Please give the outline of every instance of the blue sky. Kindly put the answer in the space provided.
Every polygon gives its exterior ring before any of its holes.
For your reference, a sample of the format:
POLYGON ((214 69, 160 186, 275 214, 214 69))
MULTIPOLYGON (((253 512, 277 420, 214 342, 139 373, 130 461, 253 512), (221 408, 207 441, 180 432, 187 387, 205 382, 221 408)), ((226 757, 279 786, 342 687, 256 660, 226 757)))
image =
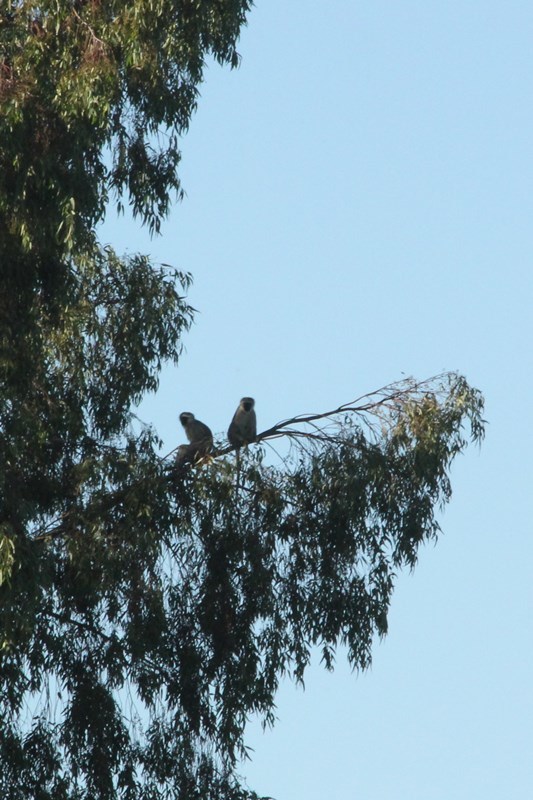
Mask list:
POLYGON ((154 240, 130 221, 110 214, 100 234, 119 251, 142 251, 194 274, 190 301, 199 311, 179 369, 166 369, 158 393, 143 404, 140 415, 157 426, 169 450, 183 440, 177 414, 190 409, 219 433, 225 431, 240 396, 255 396, 260 430, 295 413, 327 409, 409 374, 422 379, 446 369, 458 370, 485 393, 488 432, 481 450, 473 447, 453 466, 453 499, 442 516, 443 535, 437 545, 423 548, 416 571, 399 576, 390 616, 388 637, 376 646, 371 671, 352 675, 340 650, 334 675, 325 673, 316 657, 307 675, 305 692, 286 682, 279 693, 277 727, 265 733, 253 722, 248 731, 254 758, 241 769, 252 788, 281 800, 352 798, 359 800, 496 800, 528 797, 533 783, 533 580, 531 431, 533 255, 533 5, 529 2, 382 2, 271 0, 257 4, 240 41, 241 68, 232 72, 214 65, 207 70, 197 113, 183 142, 182 179, 187 195, 164 224, 162 236, 154 240))

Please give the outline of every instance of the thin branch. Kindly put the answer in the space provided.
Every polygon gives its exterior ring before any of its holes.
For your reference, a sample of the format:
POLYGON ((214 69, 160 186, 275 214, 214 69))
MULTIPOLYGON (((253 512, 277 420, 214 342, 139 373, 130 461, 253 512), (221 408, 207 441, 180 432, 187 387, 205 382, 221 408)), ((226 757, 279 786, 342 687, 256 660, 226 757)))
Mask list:
POLYGON ((406 381, 399 382, 382 388, 349 402, 329 411, 304 415, 298 415, 278 423, 257 436, 256 441, 258 442, 264 439, 275 438, 288 433, 295 435, 304 435, 302 431, 291 430, 290 426, 314 423, 320 420, 327 419, 333 420, 337 416, 348 413, 352 413, 360 415, 375 413, 381 408, 388 408, 399 400, 420 392, 423 386, 437 379, 430 379, 422 382, 405 385, 406 381), (359 404, 360 400, 380 396, 380 400, 359 404), (390 392, 395 386, 402 386, 395 391, 390 392), (390 393, 383 396, 386 391, 390 393))
POLYGON ((89 624, 55 612, 51 610, 45 612, 48 616, 52 617, 62 623, 76 626, 83 630, 99 637, 110 643, 114 641, 112 637, 109 636, 102 631, 89 624))
POLYGON ((79 15, 75 9, 72 9, 72 13, 83 26, 87 28, 90 33, 92 40, 98 42, 99 46, 100 44, 105 51, 107 47, 105 42, 97 36, 92 27, 79 15))

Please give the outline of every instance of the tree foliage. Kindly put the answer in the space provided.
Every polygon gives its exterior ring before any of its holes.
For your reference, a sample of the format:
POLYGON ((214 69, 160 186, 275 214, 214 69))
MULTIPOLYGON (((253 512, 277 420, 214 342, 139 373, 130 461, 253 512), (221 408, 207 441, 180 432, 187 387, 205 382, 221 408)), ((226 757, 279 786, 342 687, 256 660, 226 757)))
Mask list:
POLYGON ((131 410, 147 391, 156 390, 161 364, 179 359, 182 336, 193 320, 185 296, 191 277, 137 255, 124 258, 98 245, 94 232, 112 192, 126 199, 140 219, 156 230, 174 189, 179 192, 177 137, 187 129, 207 56, 235 66, 237 37, 251 3, 234 0, 23 0, 2 5, 0 24, 0 616, 0 796, 19 800, 251 798, 237 776, 246 720, 255 713, 271 724, 277 687, 283 674, 303 681, 312 648, 320 648, 326 668, 332 668, 336 646, 343 644, 355 669, 369 666, 374 637, 384 635, 396 571, 415 565, 420 545, 440 532, 434 511, 450 498, 449 468, 454 457, 483 436, 482 397, 460 376, 448 373, 426 382, 404 381, 325 413, 289 419, 263 432, 237 463, 231 449, 220 440, 214 453, 196 464, 177 465, 173 453, 162 459, 157 432, 136 422, 131 410), (266 442, 281 437, 291 445, 282 459, 267 460, 266 442))
POLYGON ((24 270, 27 279, 39 277, 46 282, 57 279, 65 253, 85 251, 94 241, 94 225, 102 218, 110 193, 121 199, 125 193, 134 213, 155 232, 168 209, 169 193, 182 191, 176 170, 180 159, 178 136, 186 131, 195 106, 207 56, 237 66, 236 40, 251 4, 246 0, 19 0, 3 3, 0 13, 0 240, 0 261, 5 269, 24 270), (13 258, 20 251, 32 254, 25 260, 13 258))

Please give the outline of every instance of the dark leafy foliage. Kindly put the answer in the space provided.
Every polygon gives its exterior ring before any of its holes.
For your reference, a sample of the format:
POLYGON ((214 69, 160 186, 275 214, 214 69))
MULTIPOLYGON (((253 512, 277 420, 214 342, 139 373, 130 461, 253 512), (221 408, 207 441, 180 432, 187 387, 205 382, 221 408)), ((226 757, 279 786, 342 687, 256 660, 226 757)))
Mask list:
POLYGON ((95 230, 111 193, 126 199, 143 222, 156 231, 174 190, 180 193, 178 136, 187 129, 207 57, 235 66, 237 37, 251 3, 240 0, 21 0, 0 7, 0 756, 0 796, 15 800, 196 800, 249 800, 256 795, 241 784, 237 773, 247 718, 256 713, 271 724, 278 682, 286 673, 303 682, 312 647, 320 647, 326 668, 332 668, 336 647, 343 644, 355 669, 368 667, 374 637, 384 635, 396 570, 415 565, 420 545, 440 532, 434 511, 450 498, 449 468, 454 457, 483 436, 482 397, 457 374, 418 384, 408 380, 322 415, 290 419, 266 431, 236 460, 228 446, 192 465, 161 457, 156 432, 136 422, 131 410, 147 391, 156 390, 161 364, 179 359, 182 336, 193 320, 184 296, 191 278, 137 255, 124 259, 96 244, 95 230), (283 436, 292 444, 285 459, 268 464, 264 442, 283 436))
MULTIPOLYGON (((241 460, 238 483, 233 456, 222 450, 198 465, 175 468, 171 458, 159 459, 150 430, 111 446, 93 428, 88 449, 70 455, 70 471, 77 476, 70 494, 32 498, 31 513, 14 525, 5 517, 2 613, 2 680, 7 689, 3 702, 3 758, 19 765, 8 781, 28 798, 37 773, 43 797, 242 797, 234 771, 244 751, 243 732, 247 718, 256 713, 272 724, 275 694, 281 676, 288 673, 302 682, 313 645, 321 647, 325 665, 331 668, 338 643, 344 644, 355 669, 369 666, 373 639, 386 633, 388 609, 397 568, 414 565, 420 544, 438 535, 435 507, 450 498, 448 471, 452 458, 466 446, 462 423, 470 419, 474 439, 482 437, 481 398, 459 376, 448 376, 420 385, 408 382, 385 390, 382 397, 324 417, 325 426, 304 429, 283 424, 259 438, 286 435, 297 441, 293 452, 277 466, 265 465, 262 444, 254 445, 241 460), (37 763, 30 754, 40 736, 47 742, 37 763)), ((39 463, 40 481, 55 472, 39 463)))
POLYGON ((42 283, 53 295, 62 284, 65 253, 80 253, 92 248, 95 224, 102 218, 111 192, 120 199, 125 193, 135 214, 155 232, 168 209, 170 194, 182 192, 177 170, 180 158, 178 136, 186 131, 195 106, 207 56, 237 66, 236 40, 251 4, 248 0, 21 0, 1 4, 0 19, 0 265, 16 285, 42 283))

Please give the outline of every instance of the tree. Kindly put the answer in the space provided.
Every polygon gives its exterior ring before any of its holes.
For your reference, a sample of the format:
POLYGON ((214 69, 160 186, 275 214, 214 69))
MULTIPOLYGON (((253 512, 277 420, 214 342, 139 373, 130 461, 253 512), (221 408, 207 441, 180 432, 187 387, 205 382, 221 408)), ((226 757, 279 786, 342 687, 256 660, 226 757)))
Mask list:
POLYGON ((435 508, 450 499, 449 466, 467 444, 466 424, 475 442, 483 438, 482 398, 460 375, 442 375, 427 382, 404 381, 315 417, 294 417, 264 432, 241 456, 239 471, 230 448, 220 442, 211 456, 192 464, 176 464, 173 453, 161 459, 156 431, 134 426, 131 410, 147 390, 155 390, 162 363, 179 359, 182 337, 194 316, 184 297, 191 278, 139 255, 125 258, 99 246, 94 231, 112 193, 156 232, 174 191, 180 191, 178 137, 187 129, 207 55, 235 66, 237 37, 251 3, 234 0, 46 0, 20 0, 2 11, 0 77, 0 601, 0 787, 7 798, 246 798, 256 796, 241 785, 237 773, 246 718, 255 711, 271 724, 278 679, 287 672, 302 681, 312 646, 320 646, 326 668, 332 668, 334 648, 342 641, 355 668, 369 665, 373 638, 386 633, 388 608, 397 569, 415 565, 419 544, 438 535, 435 508), (292 444, 286 458, 275 465, 266 463, 262 441, 282 436, 292 444))

